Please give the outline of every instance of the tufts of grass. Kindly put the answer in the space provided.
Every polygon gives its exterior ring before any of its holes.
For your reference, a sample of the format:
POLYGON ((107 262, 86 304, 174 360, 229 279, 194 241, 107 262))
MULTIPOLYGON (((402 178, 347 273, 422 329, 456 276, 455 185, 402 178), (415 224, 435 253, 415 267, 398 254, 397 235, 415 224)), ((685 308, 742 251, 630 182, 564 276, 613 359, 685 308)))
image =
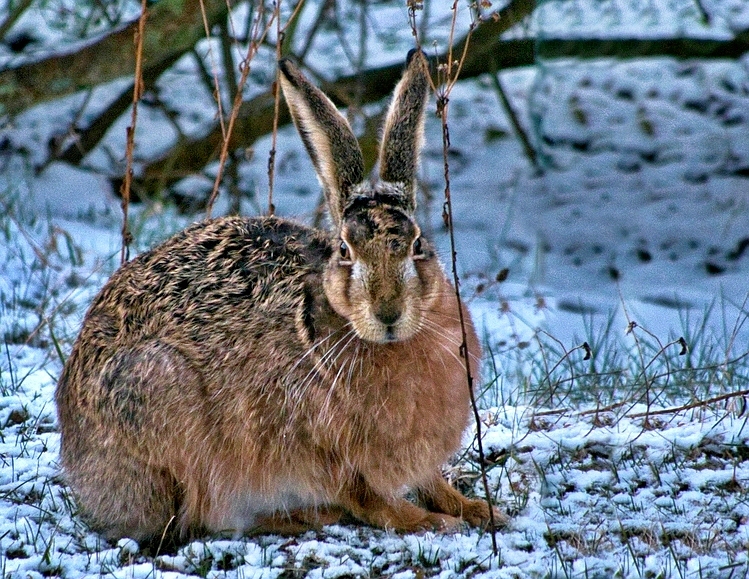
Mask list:
POLYGON ((679 309, 680 333, 661 337, 648 330, 646 326, 629 318, 624 307, 626 325, 622 323, 621 315, 615 311, 606 316, 582 315, 583 338, 576 344, 568 345, 541 329, 534 330, 532 339, 516 339, 514 343, 486 344, 485 376, 489 376, 482 393, 483 406, 525 405, 550 411, 596 409, 600 412, 611 410, 618 416, 642 404, 646 410, 687 405, 694 407, 708 406, 722 396, 724 400, 744 395, 749 388, 749 348, 746 344, 749 309, 746 302, 737 304, 724 300, 718 305, 716 301, 695 317, 693 310, 679 309), (722 328, 722 333, 716 333, 715 327, 722 328))

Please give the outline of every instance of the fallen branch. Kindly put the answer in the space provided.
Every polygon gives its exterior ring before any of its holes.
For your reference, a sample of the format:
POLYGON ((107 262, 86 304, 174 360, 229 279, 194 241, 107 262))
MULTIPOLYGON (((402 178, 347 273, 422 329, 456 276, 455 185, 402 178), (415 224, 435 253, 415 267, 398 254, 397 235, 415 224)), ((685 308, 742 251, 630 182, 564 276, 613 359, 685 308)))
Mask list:
MULTIPOLYGON (((98 86, 113 80, 131 75, 135 65, 131 43, 140 21, 136 19, 123 27, 75 51, 50 57, 4 70, 0 74, 0 114, 14 115, 35 105, 98 86)), ((172 62, 187 52, 204 36, 199 0, 185 0, 176 6, 174 2, 154 2, 149 5, 149 34, 144 38, 143 59, 146 64, 144 74, 152 67, 161 68, 163 60, 172 62)), ((214 24, 227 16, 227 6, 225 0, 205 0, 209 23, 214 24)))
MULTIPOLYGON (((682 411, 705 407, 709 406, 713 404, 734 398, 749 396, 749 389, 745 389, 734 392, 726 393, 703 400, 698 400, 679 406, 643 412, 633 413, 627 413, 623 416, 630 418, 637 418, 656 415, 674 414, 682 411)), ((612 411, 632 403, 629 401, 621 401, 604 407, 599 407, 575 412, 569 408, 554 409, 535 412, 531 413, 531 419, 536 417, 557 416, 567 415, 580 417, 612 411)))

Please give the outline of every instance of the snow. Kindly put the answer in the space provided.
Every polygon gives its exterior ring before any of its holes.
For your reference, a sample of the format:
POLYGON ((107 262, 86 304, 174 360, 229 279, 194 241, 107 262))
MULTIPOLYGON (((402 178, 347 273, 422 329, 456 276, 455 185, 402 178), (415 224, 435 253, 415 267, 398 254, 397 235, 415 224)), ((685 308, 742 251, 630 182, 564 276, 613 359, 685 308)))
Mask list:
MULTIPOLYGON (((711 373, 711 382, 671 391, 664 377, 650 376, 658 397, 648 406, 632 384, 642 368, 634 363, 617 379, 559 385, 555 392, 532 355, 542 347, 554 365, 555 344, 569 354, 555 372, 585 369, 577 345, 590 341, 596 369, 616 367, 610 360, 630 360, 641 327, 665 343, 685 335, 691 362, 724 361, 747 354, 747 256, 741 249, 749 231, 746 169, 749 165, 749 59, 731 61, 636 60, 627 62, 549 63, 501 75, 519 118, 543 152, 544 172, 530 168, 487 78, 458 84, 450 97, 451 177, 462 291, 488 348, 482 378, 489 384, 482 401, 483 447, 492 464, 486 476, 499 504, 513 515, 509 527, 497 533, 498 555, 494 557, 489 534, 466 528, 452 534, 401 535, 358 526, 334 526, 297 537, 208 538, 185 545, 176 553, 147 557, 130 538, 110 545, 86 527, 58 473, 59 437, 53 400, 60 364, 55 341, 67 355, 87 305, 115 267, 119 252, 119 209, 106 176, 112 169, 112 151, 120 151, 128 119, 124 116, 79 169, 54 162, 38 172, 50 138, 73 118, 84 99, 79 94, 25 112, 3 133, 27 155, 10 159, 0 177, 0 328, 4 340, 0 363, 0 571, 4 577, 136 578, 231 577, 482 577, 519 579, 549 577, 749 577, 749 429, 745 395, 690 409, 689 403, 746 387, 746 365, 737 365, 734 383, 711 373), (502 268, 509 268, 508 281, 492 281, 502 268)), ((749 25, 749 5, 739 0, 701 2, 713 17, 710 27, 700 23, 693 1, 619 3, 584 1, 545 4, 532 24, 548 34, 676 34, 720 38, 749 25)), ((280 130, 276 202, 279 213, 310 221, 319 187, 293 127, 280 130)), ((160 96, 180 111, 181 132, 198 135, 213 117, 210 95, 195 80, 196 64, 185 58, 163 78, 160 96)), ((442 155, 439 123, 430 114, 421 180, 435 200, 420 200, 419 219, 447 257, 450 249, 441 226, 442 155)), ((403 6, 383 5, 367 44, 367 65, 393 63, 411 41, 403 6)), ((132 210, 138 252, 193 220, 156 204, 132 210)), ((140 159, 155 155, 177 136, 157 110, 143 109, 137 136, 140 159)), ((253 160, 240 167, 243 183, 261 193, 245 209, 263 208, 269 139, 255 143, 253 160)), ((467 489, 481 495, 474 432, 465 435, 466 455, 447 471, 467 489)), ((343 41, 329 32, 310 56, 326 76, 323 57, 350 71, 343 41)), ((43 41, 35 58, 66 40, 38 12, 16 25, 33 28, 43 41)), ((84 122, 127 86, 127 78, 96 90, 83 114, 84 122)), ((263 89, 272 72, 270 61, 260 62, 247 94, 263 89)), ((180 184, 182 190, 205 191, 212 179, 202 174, 180 184)), ((429 31, 444 42, 445 22, 429 31)), ((300 26, 311 23, 315 10, 305 9, 300 26)), ((663 358, 656 343, 647 360, 663 358)), ((356 32, 348 30, 350 46, 357 46, 356 32)), ((4 65, 16 58, 0 52, 4 65)))

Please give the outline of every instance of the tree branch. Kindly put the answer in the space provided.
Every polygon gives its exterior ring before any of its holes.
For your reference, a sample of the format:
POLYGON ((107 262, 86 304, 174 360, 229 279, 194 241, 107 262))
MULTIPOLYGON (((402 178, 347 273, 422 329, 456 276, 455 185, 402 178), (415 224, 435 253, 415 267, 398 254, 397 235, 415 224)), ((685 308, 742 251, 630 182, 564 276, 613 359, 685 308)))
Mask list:
MULTIPOLYGON (((694 39, 613 39, 609 40, 549 39, 538 45, 535 39, 504 40, 494 37, 486 44, 477 43, 469 45, 467 57, 461 72, 461 80, 489 72, 492 58, 497 71, 537 64, 537 58, 546 59, 573 57, 583 60, 603 58, 638 58, 667 56, 680 59, 701 58, 736 58, 749 51, 749 37, 745 35, 729 41, 694 39)), ((203 137, 177 144, 166 158, 150 163, 136 180, 142 195, 152 197, 162 187, 201 170, 216 157, 222 138, 217 125, 203 137)), ((361 105, 384 99, 399 78, 402 70, 402 63, 397 63, 322 83, 323 90, 341 107, 353 103, 355 94, 361 105)), ((243 103, 229 144, 233 147, 246 147, 272 130, 273 97, 269 91, 243 103)), ((282 107, 279 126, 290 122, 287 111, 282 107)))
MULTIPOLYGON (((461 75, 465 79, 488 71, 488 55, 492 54, 498 68, 510 68, 534 64, 534 44, 532 40, 499 42, 500 35, 530 15, 535 7, 535 0, 515 0, 497 13, 497 17, 483 21, 472 33, 461 75)), ((223 138, 217 123, 204 137, 176 144, 166 157, 147 165, 133 185, 142 197, 152 197, 160 193, 159 189, 200 170, 216 158, 223 138)), ((330 81, 321 83, 321 88, 339 106, 347 106, 354 102, 364 104, 378 101, 388 96, 401 76, 403 64, 399 62, 395 64, 359 72, 330 81)), ((274 99, 270 90, 242 104, 229 144, 233 148, 248 147, 256 140, 272 131, 274 99)), ((279 126, 290 123, 288 112, 283 106, 278 119, 279 126)), ((466 41, 464 37, 452 50, 458 54, 462 53, 466 41)), ((444 54, 437 57, 444 60, 444 54)))
MULTIPOLYGON (((536 7, 536 0, 512 0, 508 5, 479 24, 472 33, 461 72, 463 79, 494 71, 534 65, 538 59, 575 58, 580 60, 602 58, 640 58, 662 56, 678 58, 738 58, 749 50, 749 31, 740 32, 731 40, 677 38, 655 39, 626 38, 610 39, 501 39, 502 34, 527 19, 536 7)), ((53 57, 0 72, 0 114, 16 113, 34 105, 131 74, 134 64, 132 41, 135 22, 73 53, 53 57)), ((144 78, 149 85, 205 36, 199 0, 163 0, 150 6, 149 26, 144 41, 144 78)), ((141 174, 134 178, 133 189, 141 197, 152 197, 181 178, 199 172, 218 157, 223 137, 217 121, 202 137, 178 142, 165 157, 146 164, 141 174)), ((340 106, 370 103, 386 98, 402 73, 402 62, 368 70, 322 83, 322 88, 340 106)), ((250 146, 258 138, 271 132, 273 125, 274 99, 270 90, 242 104, 229 143, 230 148, 237 149, 250 146)), ((97 120, 82 131, 80 141, 62 153, 65 160, 76 163, 97 144, 113 120, 119 117, 129 104, 125 91, 97 120)), ((203 0, 209 23, 217 23, 227 16, 226 0, 203 0)), ((461 54, 466 42, 465 37, 453 47, 454 54, 461 54)), ((279 124, 289 123, 288 112, 282 107, 279 124)))
MULTIPOLYGON (((77 138, 62 152, 54 160, 61 160, 74 165, 79 164, 86 155, 97 146, 112 125, 132 104, 132 97, 134 86, 132 83, 121 92, 110 104, 107 108, 98 115, 84 128, 80 129, 76 128, 77 138)), ((147 87, 153 85, 161 74, 172 66, 180 55, 174 54, 172 59, 164 59, 159 63, 148 68, 143 74, 143 84, 147 87)))
MULTIPOLYGON (((137 19, 120 29, 76 51, 62 55, 57 55, 0 72, 0 114, 16 114, 34 105, 58 98, 125 76, 131 75, 135 65, 133 38, 138 23, 137 19)), ((150 68, 160 68, 163 61, 174 62, 181 55, 191 49, 204 35, 200 5, 200 0, 163 0, 150 6, 149 27, 144 39, 144 75, 148 77, 150 68)), ((211 23, 217 23, 228 14, 225 0, 205 0, 206 11, 211 23)))
POLYGON ((614 58, 625 59, 656 57, 670 57, 681 59, 705 58, 710 59, 737 59, 749 50, 749 30, 740 32, 733 40, 682 38, 646 39, 638 38, 586 39, 557 39, 549 38, 539 42, 537 55, 539 59, 573 58, 582 59, 614 58))
POLYGON ((9 13, 6 17, 0 24, 0 39, 4 39, 7 33, 22 15, 31 5, 34 0, 21 0, 21 2, 11 9, 9 13))

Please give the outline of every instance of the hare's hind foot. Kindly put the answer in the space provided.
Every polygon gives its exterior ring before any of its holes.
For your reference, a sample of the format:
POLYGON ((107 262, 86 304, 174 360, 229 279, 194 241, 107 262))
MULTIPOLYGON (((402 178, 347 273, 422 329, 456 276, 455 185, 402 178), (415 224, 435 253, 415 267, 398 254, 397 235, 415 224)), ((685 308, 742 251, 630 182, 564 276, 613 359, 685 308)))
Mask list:
POLYGON ((122 457, 113 452, 109 461, 100 460, 92 477, 79 472, 72 482, 82 508, 83 517, 90 526, 112 542, 126 536, 135 540, 142 546, 165 544, 178 541, 181 534, 177 512, 178 495, 175 482, 172 478, 164 473, 155 472, 146 465, 131 462, 127 468, 123 463, 122 457))
MULTIPOLYGON (((482 499, 470 499, 464 496, 447 482, 442 476, 438 474, 429 484, 425 485, 418 490, 418 499, 430 512, 443 513, 459 519, 473 526, 486 529, 492 522, 488 503, 482 499)), ((508 517, 496 507, 492 507, 493 511, 493 521, 496 529, 505 526, 509 521, 508 517)))

